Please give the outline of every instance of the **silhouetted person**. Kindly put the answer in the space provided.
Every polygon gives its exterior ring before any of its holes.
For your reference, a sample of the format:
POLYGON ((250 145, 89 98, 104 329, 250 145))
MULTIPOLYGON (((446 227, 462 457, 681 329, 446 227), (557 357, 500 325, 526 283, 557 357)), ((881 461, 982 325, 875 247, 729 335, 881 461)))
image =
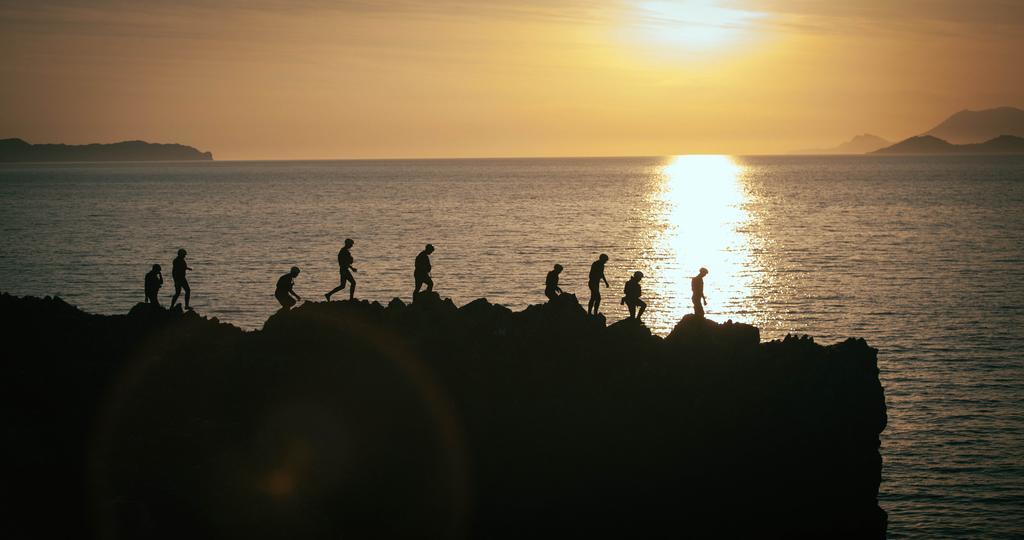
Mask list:
POLYGON ((344 246, 338 253, 338 260, 340 272, 340 285, 324 295, 329 302, 332 295, 340 291, 344 290, 347 282, 351 282, 350 295, 350 300, 354 299, 354 294, 356 287, 356 282, 351 272, 358 272, 352 265, 354 261, 350 251, 351 247, 354 245, 354 241, 350 239, 345 239, 344 246))
POLYGON ((432 292, 433 284, 430 274, 432 268, 429 256, 434 250, 434 246, 427 244, 424 250, 418 254, 415 260, 415 268, 414 272, 415 284, 414 296, 420 292, 420 289, 425 283, 427 292, 432 292))
POLYGON ((701 267, 697 276, 694 276, 691 281, 692 297, 694 308, 694 312, 696 316, 703 318, 705 313, 701 301, 705 305, 707 304, 707 300, 704 294, 704 286, 703 277, 708 274, 708 269, 701 267))
POLYGON ((630 314, 630 318, 634 318, 639 319, 643 314, 647 306, 645 302, 641 300, 642 290, 640 281, 644 276, 642 272, 638 271, 625 283, 624 290, 624 296, 621 302, 627 305, 630 314), (639 307, 639 312, 637 313, 637 307, 639 307))
POLYGON ((190 310, 190 288, 186 276, 186 272, 193 270, 187 264, 185 259, 187 254, 186 249, 179 249, 177 255, 172 264, 172 276, 175 292, 172 298, 171 307, 172 309, 175 305, 183 289, 185 294, 184 301, 184 306, 186 310, 190 310))
POLYGON ((601 254, 598 259, 592 265, 590 270, 588 283, 591 295, 588 305, 588 314, 598 315, 601 300, 600 285, 602 280, 607 288, 609 285, 604 273, 605 265, 609 258, 606 254, 601 254))
POLYGON ((545 282, 545 295, 549 300, 553 300, 563 292, 558 285, 559 285, 559 276, 563 269, 562 265, 558 264, 555 264, 553 270, 548 273, 545 282))
POLYGON ((275 296, 282 306, 283 309, 289 309, 297 303, 301 298, 293 289, 295 278, 299 275, 300 271, 299 267, 292 267, 290 271, 279 278, 276 285, 275 296))
POLYGON ((158 299, 158 292, 163 283, 162 272, 162 267, 158 264, 154 264, 150 272, 145 275, 145 294, 146 302, 157 306, 161 306, 158 299))

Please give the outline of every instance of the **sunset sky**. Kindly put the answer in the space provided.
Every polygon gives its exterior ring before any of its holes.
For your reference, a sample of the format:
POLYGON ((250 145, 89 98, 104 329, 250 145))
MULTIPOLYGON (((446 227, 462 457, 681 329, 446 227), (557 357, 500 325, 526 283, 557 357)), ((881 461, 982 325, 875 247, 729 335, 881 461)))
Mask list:
POLYGON ((132 139, 183 143, 214 152, 217 159, 631 155, 698 153, 767 153, 834 145, 864 131, 895 140, 925 131, 955 111, 1006 105, 1024 107, 1024 1, 962 1, 658 0, 587 2, 580 0, 412 0, 381 2, 354 0, 66 1, 0 2, 0 138, 20 137, 32 142, 89 143, 132 139))

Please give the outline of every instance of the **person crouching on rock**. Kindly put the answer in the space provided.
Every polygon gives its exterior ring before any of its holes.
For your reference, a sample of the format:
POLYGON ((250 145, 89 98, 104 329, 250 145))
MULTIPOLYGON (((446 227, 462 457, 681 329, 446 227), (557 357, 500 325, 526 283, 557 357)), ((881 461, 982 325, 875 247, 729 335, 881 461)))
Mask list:
POLYGON ((620 302, 626 304, 629 310, 630 318, 640 319, 646 309, 647 305, 641 298, 642 292, 640 281, 644 276, 642 272, 638 271, 625 283, 624 290, 624 296, 620 302), (639 306, 639 312, 636 311, 639 306))
POLYGON ((563 269, 562 265, 558 264, 555 264, 553 270, 547 274, 545 285, 545 295, 549 300, 553 300, 563 292, 559 286, 559 276, 563 269))
POLYGON ((289 272, 281 276, 277 282, 275 296, 285 310, 289 309, 296 304, 297 300, 301 300, 301 298, 293 289, 295 279, 299 274, 301 270, 297 267, 292 267, 289 272))
POLYGON ((146 303, 152 304, 159 307, 158 292, 163 283, 162 272, 161 266, 158 264, 154 264, 150 272, 148 272, 145 276, 144 288, 145 292, 146 303))

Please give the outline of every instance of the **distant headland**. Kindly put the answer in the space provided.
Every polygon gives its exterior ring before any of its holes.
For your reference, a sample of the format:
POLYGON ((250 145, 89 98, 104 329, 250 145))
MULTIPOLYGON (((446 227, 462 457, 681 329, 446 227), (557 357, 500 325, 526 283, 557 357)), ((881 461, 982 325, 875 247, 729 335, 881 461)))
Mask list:
POLYGON ((1024 110, 1005 106, 975 111, 963 110, 951 115, 930 130, 893 144, 880 137, 869 134, 859 135, 848 141, 832 148, 794 151, 793 154, 862 154, 866 153, 891 154, 1024 154, 1024 110))
POLYGON ((105 144, 68 145, 64 144, 32 144, 18 138, 0 139, 0 162, 88 162, 111 161, 210 161, 214 159, 211 152, 203 152, 193 147, 179 144, 159 144, 136 140, 105 144))
POLYGON ((1024 138, 1011 135, 1001 135, 981 143, 963 144, 952 144, 942 139, 929 135, 923 135, 909 138, 890 146, 871 152, 875 154, 1024 154, 1024 138))

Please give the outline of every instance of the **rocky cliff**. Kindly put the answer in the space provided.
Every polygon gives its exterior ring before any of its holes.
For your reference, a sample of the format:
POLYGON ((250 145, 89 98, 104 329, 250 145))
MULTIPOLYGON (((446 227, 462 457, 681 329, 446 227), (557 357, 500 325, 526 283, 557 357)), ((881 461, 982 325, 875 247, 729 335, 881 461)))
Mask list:
POLYGON ((432 537, 504 538, 633 537, 883 538, 886 516, 877 503, 881 466, 878 438, 887 420, 874 349, 858 339, 823 347, 807 337, 761 343, 756 327, 684 317, 664 340, 631 319, 611 324, 587 315, 572 295, 516 313, 481 299, 460 307, 429 294, 412 304, 352 302, 310 303, 272 316, 261 331, 245 332, 215 320, 138 305, 125 316, 88 315, 60 300, 0 296, 7 350, 2 392, 6 457, 3 461, 8 516, 5 537, 243 537, 247 538, 432 537))

